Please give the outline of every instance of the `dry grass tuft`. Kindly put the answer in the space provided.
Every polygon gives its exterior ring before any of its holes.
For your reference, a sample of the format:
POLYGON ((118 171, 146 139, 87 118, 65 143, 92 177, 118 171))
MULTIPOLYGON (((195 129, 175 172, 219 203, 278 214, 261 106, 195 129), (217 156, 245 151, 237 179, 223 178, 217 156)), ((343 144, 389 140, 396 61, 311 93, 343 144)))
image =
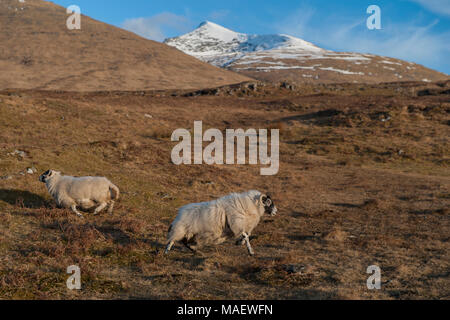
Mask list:
POLYGON ((335 228, 335 229, 324 235, 324 239, 328 241, 332 241, 343 242, 347 240, 349 235, 348 234, 348 233, 342 230, 338 227, 335 228))

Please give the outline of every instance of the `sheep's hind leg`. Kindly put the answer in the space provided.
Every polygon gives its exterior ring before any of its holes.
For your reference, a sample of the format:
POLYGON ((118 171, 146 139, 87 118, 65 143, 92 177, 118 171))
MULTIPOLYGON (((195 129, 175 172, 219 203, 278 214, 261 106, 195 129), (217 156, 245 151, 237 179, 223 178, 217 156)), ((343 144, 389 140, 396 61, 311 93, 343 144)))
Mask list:
POLYGON ((249 235, 247 233, 243 233, 242 235, 247 247, 248 251, 248 253, 252 256, 254 256, 254 252, 251 246, 249 239, 249 235))
POLYGON ((100 206, 95 209, 94 214, 95 215, 99 214, 102 210, 104 210, 108 204, 105 202, 103 203, 101 203, 100 206))
POLYGON ((169 252, 172 248, 174 244, 174 241, 170 241, 167 245, 167 246, 165 250, 165 254, 168 254, 169 252))
POLYGON ((77 209, 77 208, 76 204, 74 204, 71 206, 71 210, 75 213, 78 215, 76 216, 83 217, 83 216, 77 209))
POLYGON ((111 200, 109 204, 108 213, 110 214, 114 213, 113 212, 115 201, 111 200))

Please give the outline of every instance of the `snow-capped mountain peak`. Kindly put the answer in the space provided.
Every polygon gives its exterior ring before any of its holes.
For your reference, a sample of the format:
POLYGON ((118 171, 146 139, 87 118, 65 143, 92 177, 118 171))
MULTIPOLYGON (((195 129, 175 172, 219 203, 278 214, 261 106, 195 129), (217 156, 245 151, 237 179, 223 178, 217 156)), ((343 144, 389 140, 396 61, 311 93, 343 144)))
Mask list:
POLYGON ((179 37, 166 39, 164 42, 169 45, 173 46, 186 53, 196 57, 199 59, 217 66, 223 67, 251 52, 258 52, 272 50, 276 50, 291 49, 299 51, 314 52, 322 52, 324 50, 310 43, 298 38, 282 34, 268 35, 250 35, 236 32, 209 21, 205 21, 195 30, 179 37))
POLYGON ((243 34, 240 34, 224 27, 209 21, 205 21, 200 24, 197 29, 190 33, 190 35, 194 36, 202 34, 202 35, 206 35, 212 38, 226 42, 230 42, 234 40, 239 38, 243 34))

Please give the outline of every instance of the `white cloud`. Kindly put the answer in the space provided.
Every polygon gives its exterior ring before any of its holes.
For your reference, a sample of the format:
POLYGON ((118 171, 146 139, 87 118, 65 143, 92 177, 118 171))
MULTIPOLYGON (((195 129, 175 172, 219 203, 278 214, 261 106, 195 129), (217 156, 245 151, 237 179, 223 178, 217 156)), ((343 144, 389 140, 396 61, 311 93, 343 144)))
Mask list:
POLYGON ((179 33, 186 33, 192 29, 192 23, 187 17, 167 12, 165 12, 151 17, 127 19, 120 25, 125 29, 131 31, 143 37, 157 41, 163 41, 167 36, 167 30, 173 30, 179 33))
POLYGON ((377 54, 381 54, 436 67, 439 61, 444 61, 450 53, 450 43, 445 40, 450 38, 450 33, 434 33, 430 30, 439 22, 437 20, 426 26, 408 25, 394 25, 385 29, 385 35, 374 41, 370 41, 364 38, 357 38, 355 44, 358 49, 372 52, 377 54))
POLYGON ((317 11, 313 8, 304 4, 301 7, 291 14, 287 16, 285 20, 276 25, 275 28, 281 32, 289 34, 294 34, 292 33, 301 34, 305 34, 310 31, 309 27, 316 12, 317 11))
POLYGON ((426 8, 428 10, 434 13, 447 16, 450 16, 450 1, 448 0, 409 0, 411 1, 419 4, 426 8))

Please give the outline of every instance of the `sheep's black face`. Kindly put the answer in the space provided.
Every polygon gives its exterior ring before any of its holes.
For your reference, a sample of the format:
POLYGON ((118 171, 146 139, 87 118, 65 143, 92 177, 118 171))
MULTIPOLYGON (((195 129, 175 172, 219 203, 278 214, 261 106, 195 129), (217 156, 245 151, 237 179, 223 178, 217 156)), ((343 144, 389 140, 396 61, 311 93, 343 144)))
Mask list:
POLYGON ((269 195, 265 196, 262 199, 264 205, 265 211, 265 213, 271 216, 275 216, 277 213, 277 209, 269 195))
POLYGON ((48 179, 52 174, 52 171, 50 170, 48 170, 39 177, 39 181, 43 183, 46 183, 48 179))

